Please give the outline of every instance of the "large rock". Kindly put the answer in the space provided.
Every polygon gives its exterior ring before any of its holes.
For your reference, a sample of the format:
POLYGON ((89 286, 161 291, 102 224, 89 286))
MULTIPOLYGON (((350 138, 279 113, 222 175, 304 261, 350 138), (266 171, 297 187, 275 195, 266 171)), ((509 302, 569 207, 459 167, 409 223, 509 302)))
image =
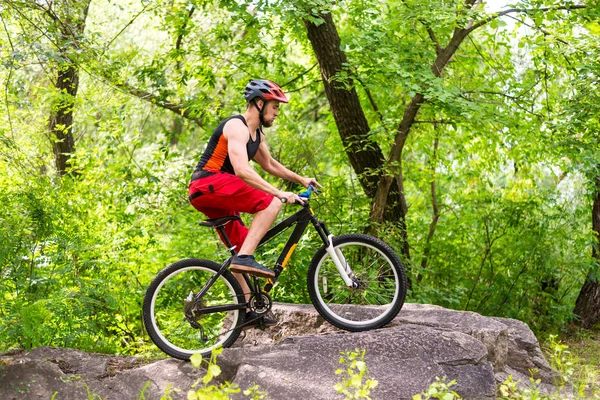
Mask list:
MULTIPOLYGON (((244 390, 255 383, 273 399, 329 399, 344 398, 334 390, 334 385, 342 379, 334 373, 339 367, 340 352, 366 349, 366 362, 371 376, 380 383, 371 393, 373 399, 407 399, 424 390, 439 376, 459 382, 453 389, 466 399, 494 399, 496 385, 511 374, 528 384, 532 368, 542 381, 551 384, 555 374, 542 355, 537 340, 526 324, 515 320, 484 317, 476 313, 455 311, 428 305, 406 304, 396 319, 387 327, 369 332, 353 333, 341 331, 326 323, 310 305, 275 304, 273 314, 281 323, 265 331, 247 330, 233 348, 224 350, 218 361, 224 371, 221 378, 236 383, 244 390)), ((88 392, 97 394, 104 399, 136 399, 143 389, 147 399, 158 399, 168 390, 174 399, 185 399, 187 390, 202 374, 187 363, 169 359, 148 363, 137 358, 89 354, 70 349, 38 348, 33 351, 0 356, 0 399, 49 399, 58 391, 57 400, 88 398, 88 392), (177 393, 172 388, 183 389, 177 393)))
POLYGON ((267 389, 273 399, 332 399, 337 397, 333 386, 341 379, 332 372, 339 368, 340 351, 351 351, 356 348, 367 350, 365 359, 371 376, 378 380, 380 384, 371 392, 374 399, 408 399, 423 390, 437 377, 446 376, 459 382, 456 389, 464 398, 483 399, 494 398, 495 386, 493 367, 486 359, 487 353, 485 346, 475 338, 460 332, 442 332, 436 329, 409 324, 362 333, 296 337, 287 339, 277 346, 231 349, 223 353, 220 362, 227 376, 242 387, 251 386, 254 382, 267 389))
MULTIPOLYGON (((440 331, 460 332, 471 336, 479 341, 485 346, 487 352, 486 359, 492 364, 498 380, 503 383, 507 376, 506 371, 519 372, 518 377, 528 381, 532 373, 544 383, 553 384, 556 373, 545 360, 535 336, 526 324, 515 319, 485 317, 477 313, 451 310, 436 305, 405 304, 397 317, 384 329, 409 324, 430 327, 440 331)), ((288 337, 328 333, 349 334, 330 325, 317 313, 311 305, 296 305, 275 303, 272 313, 281 323, 267 331, 249 330, 235 343, 234 347, 245 347, 271 345, 279 343, 288 337)))
POLYGON ((148 399, 159 399, 169 385, 187 389, 195 382, 200 373, 189 364, 172 359, 159 360, 152 363, 136 357, 124 357, 87 353, 77 350, 46 347, 40 347, 27 352, 7 354, 0 357, 0 400, 19 400, 40 399, 49 400, 56 393, 55 400, 79 400, 91 398, 96 394, 103 399, 137 399, 142 389, 149 395, 148 399))

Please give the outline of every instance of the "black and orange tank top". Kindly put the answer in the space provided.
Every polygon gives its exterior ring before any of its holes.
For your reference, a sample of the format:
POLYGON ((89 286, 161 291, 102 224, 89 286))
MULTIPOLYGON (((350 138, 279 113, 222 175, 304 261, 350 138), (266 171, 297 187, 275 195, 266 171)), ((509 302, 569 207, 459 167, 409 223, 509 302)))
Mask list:
MULTIPOLYGON (((196 167, 195 172, 203 171, 210 171, 214 172, 219 171, 236 175, 234 169, 230 161, 228 151, 228 142, 223 134, 223 130, 226 123, 232 119, 240 119, 248 127, 245 118, 241 115, 237 115, 229 118, 222 122, 214 131, 210 138, 206 149, 196 167)), ((258 151, 261 140, 261 131, 259 127, 256 131, 256 139, 254 140, 249 136, 246 146, 248 156, 248 160, 252 160, 258 151)))

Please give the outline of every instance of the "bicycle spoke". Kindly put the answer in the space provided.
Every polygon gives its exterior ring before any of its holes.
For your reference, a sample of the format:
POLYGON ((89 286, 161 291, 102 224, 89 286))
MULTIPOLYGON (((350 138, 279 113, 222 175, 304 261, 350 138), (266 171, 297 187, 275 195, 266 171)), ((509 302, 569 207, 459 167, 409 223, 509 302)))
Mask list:
MULTIPOLYGON (((398 303, 400 293, 397 288, 404 284, 390 258, 376 247, 370 244, 373 239, 360 235, 361 240, 354 242, 350 241, 337 245, 335 250, 339 258, 344 260, 343 264, 346 269, 352 272, 351 277, 354 283, 355 287, 348 287, 340 275, 332 259, 327 254, 323 257, 315 271, 315 281, 321 282, 325 280, 326 284, 315 285, 318 300, 317 304, 321 304, 328 315, 342 326, 366 326, 384 318, 390 313, 391 306, 398 303)), ((397 312, 397 305, 392 312, 397 312)), ((404 294, 401 299, 403 303, 404 294)))
MULTIPOLYGON (((216 264, 209 267, 201 265, 193 265, 192 260, 183 260, 183 266, 174 265, 172 271, 167 271, 157 280, 157 284, 151 286, 151 291, 144 303, 144 320, 151 338, 162 350, 175 357, 185 359, 194 353, 207 354, 218 345, 230 344, 239 334, 239 322, 245 307, 239 300, 242 296, 239 287, 231 275, 227 277, 221 275, 208 289, 199 300, 194 297, 217 272, 219 268, 216 264), (224 310, 221 306, 228 306, 224 310)), ((198 260, 202 265, 206 260, 198 260)))

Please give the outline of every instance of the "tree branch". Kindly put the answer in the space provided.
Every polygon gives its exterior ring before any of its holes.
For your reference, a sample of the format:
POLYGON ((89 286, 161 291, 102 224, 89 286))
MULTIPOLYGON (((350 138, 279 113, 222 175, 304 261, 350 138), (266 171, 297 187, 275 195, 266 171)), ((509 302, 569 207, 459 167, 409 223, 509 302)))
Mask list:
MULTIPOLYGON (((14 68, 11 63, 5 85, 5 103, 7 116, 9 123, 12 138, 14 143, 14 131, 12 119, 9 104, 9 86, 11 81, 14 68)), ((4 19, 0 13, 0 18, 2 21, 3 26, 10 46, 13 54, 15 54, 15 49, 9 32, 4 19)))
POLYGON ((570 6, 546 7, 534 9, 525 9, 513 8, 499 12, 488 17, 480 21, 475 23, 467 29, 469 33, 478 28, 502 16, 514 13, 522 13, 529 14, 535 12, 543 12, 561 10, 565 10, 584 9, 588 7, 585 5, 572 5, 570 6))
POLYGON ((126 83, 119 83, 114 85, 127 93, 137 97, 143 100, 151 103, 157 106, 173 112, 185 118, 194 121, 199 126, 203 126, 204 121, 200 118, 192 116, 192 111, 188 105, 182 104, 177 104, 162 100, 158 96, 143 90, 134 87, 126 83))
POLYGON ((416 120, 412 123, 417 124, 450 124, 454 123, 453 121, 445 120, 441 119, 443 120, 416 120))
POLYGON ((476 4, 477 3, 481 1, 479 0, 466 0, 465 3, 468 9, 473 9, 476 4))
MULTIPOLYGON (((69 61, 75 66, 86 72, 91 76, 95 77, 104 83, 109 84, 124 92, 151 103, 157 106, 173 112, 185 118, 193 121, 199 126, 203 126, 203 120, 192 115, 192 111, 188 105, 172 103, 168 101, 162 100, 156 95, 134 87, 126 83, 115 83, 105 76, 95 74, 89 71, 68 55, 66 55, 69 61)), ((54 41, 45 32, 38 28, 35 23, 21 12, 14 2, 8 1, 7 3, 10 7, 21 15, 30 25, 39 30, 41 34, 45 36, 58 49, 60 49, 60 45, 54 41)), ((47 9, 39 5, 34 8, 47 12, 47 9)), ((133 22, 130 22, 117 36, 128 26, 133 22)))
MULTIPOLYGON (((429 161, 431 172, 431 190, 432 212, 432 219, 430 223, 427 237, 421 262, 421 270, 426 270, 431 250, 431 242, 433 238, 440 215, 439 205, 437 198, 437 190, 435 178, 436 178, 436 171, 437 153, 439 145, 439 134, 436 134, 432 156, 429 161)), ((416 279, 420 283, 423 276, 420 272, 416 279)))
MULTIPOLYGON (((442 49, 433 30, 421 19, 417 19, 425 28, 430 38, 434 45, 436 50, 436 54, 438 54, 442 49)), ((406 0, 402 0, 402 1, 406 7, 410 9, 410 7, 407 3, 406 0)))
MULTIPOLYGON (((524 9, 514 8, 496 13, 478 22, 471 20, 464 28, 456 27, 450 40, 447 46, 438 52, 436 59, 430 68, 433 74, 437 77, 441 77, 444 70, 464 40, 471 32, 480 27, 495 19, 508 14, 520 12, 525 13, 542 12, 558 10, 586 9, 586 5, 574 5, 570 6, 547 7, 535 9, 524 9)), ((415 118, 426 99, 422 93, 417 93, 412 98, 405 111, 401 122, 398 127, 387 161, 388 164, 392 165, 396 164, 401 165, 401 159, 404 146, 407 138, 415 120, 415 118)), ((371 221, 381 221, 383 217, 383 208, 394 177, 387 175, 381 177, 375 194, 371 211, 371 221)), ((466 0, 465 4, 470 8, 474 7, 478 4, 479 0, 466 0)), ((516 101, 518 107, 522 108, 516 101)), ((528 110, 524 110, 527 111, 536 114, 528 110)))
POLYGON ((384 120, 383 115, 380 110, 375 101, 370 90, 364 83, 361 78, 356 77, 355 78, 361 85, 365 91, 372 107, 379 117, 382 124, 383 126, 384 120))
MULTIPOLYGON (((512 96, 501 92, 487 91, 466 91, 465 94, 473 93, 488 94, 500 96, 504 97, 513 101, 516 106, 527 113, 535 116, 539 118, 543 118, 543 115, 536 113, 533 111, 529 110, 519 103, 520 96, 512 96)), ((465 100, 470 101, 474 101, 462 95, 461 95, 465 100)))
POLYGON ((430 38, 434 44, 436 50, 436 54, 438 54, 441 50, 442 49, 433 31, 430 27, 425 26, 428 34, 430 38))
POLYGON ((282 88, 287 86, 299 79, 310 72, 311 71, 318 65, 318 62, 314 64, 311 67, 289 81, 279 86, 282 88))
POLYGON ((124 27, 105 45, 103 50, 101 54, 101 56, 105 54, 105 53, 112 44, 128 27, 132 25, 139 16, 150 6, 151 2, 148 2, 124 27))
POLYGON ((557 41, 563 44, 568 45, 569 43, 553 34, 550 32, 540 27, 529 24, 522 20, 511 15, 506 15, 510 18, 532 29, 537 30, 541 32, 545 35, 551 36, 555 37, 557 41))
MULTIPOLYGON (((190 9, 186 20, 182 27, 182 31, 186 29, 188 21, 190 20, 193 15, 195 11, 195 7, 193 5, 190 9)), ((176 43, 176 47, 175 45, 176 50, 180 50, 184 34, 183 32, 177 37, 176 43)))

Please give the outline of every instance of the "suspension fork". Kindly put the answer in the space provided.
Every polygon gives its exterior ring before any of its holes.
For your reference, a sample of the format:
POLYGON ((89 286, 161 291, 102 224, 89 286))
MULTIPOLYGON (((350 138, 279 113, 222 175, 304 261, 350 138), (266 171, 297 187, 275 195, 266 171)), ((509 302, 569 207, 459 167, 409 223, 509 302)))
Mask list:
POLYGON ((326 253, 330 256, 340 275, 348 287, 353 288, 357 286, 353 279, 354 274, 345 259, 341 251, 333 247, 333 239, 334 235, 329 232, 324 221, 317 221, 313 215, 312 222, 325 246, 326 253))

